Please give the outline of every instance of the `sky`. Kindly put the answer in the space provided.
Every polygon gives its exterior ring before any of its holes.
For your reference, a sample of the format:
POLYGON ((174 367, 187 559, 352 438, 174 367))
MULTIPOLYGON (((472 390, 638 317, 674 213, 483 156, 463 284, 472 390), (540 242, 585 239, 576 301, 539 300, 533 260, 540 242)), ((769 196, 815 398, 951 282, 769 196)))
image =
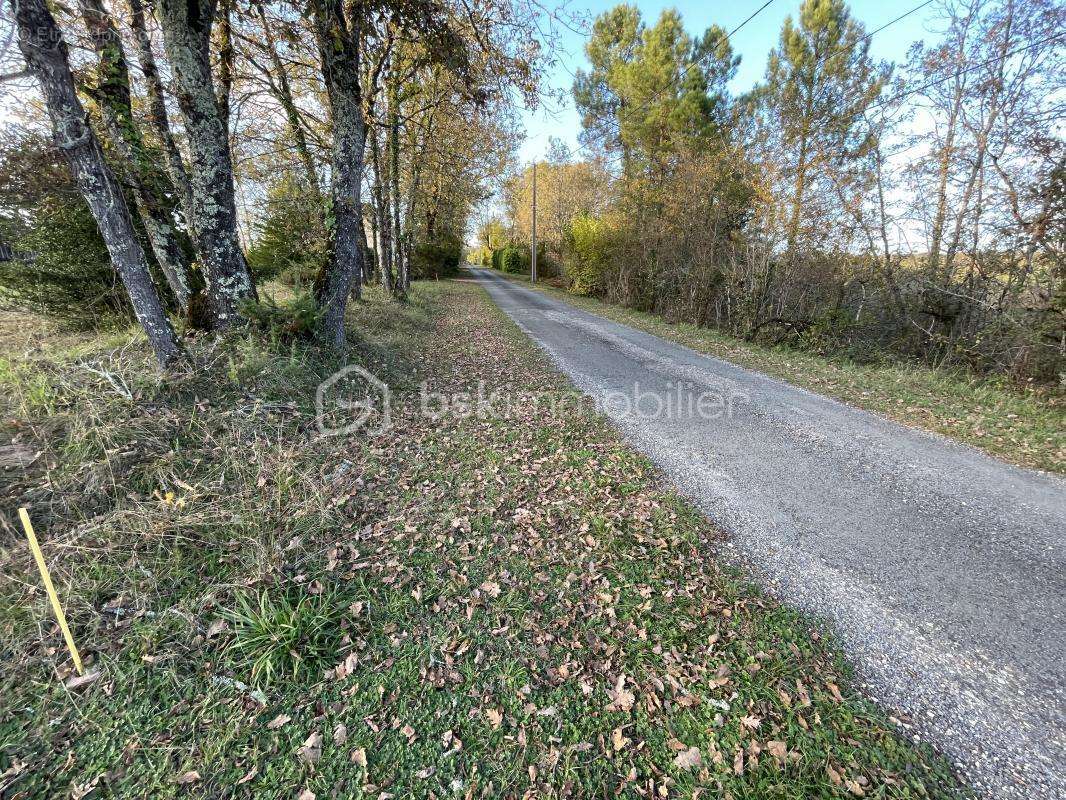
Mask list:
MULTIPOLYGON (((547 155, 549 137, 560 138, 570 149, 576 149, 580 122, 569 94, 577 68, 589 68, 584 53, 585 35, 561 28, 559 60, 543 82, 546 87, 566 90, 567 96, 564 105, 551 102, 534 112, 525 110, 522 119, 528 135, 519 152, 523 164, 547 155)), ((731 39, 735 53, 743 58, 730 88, 736 94, 746 91, 763 78, 768 54, 778 42, 780 31, 786 16, 797 18, 801 0, 772 0, 772 2, 731 39)), ((712 24, 718 24, 727 30, 732 30, 760 7, 766 0, 742 0, 707 2, 684 0, 677 2, 659 2, 655 0, 628 0, 639 8, 646 23, 654 23, 663 9, 672 7, 678 10, 690 35, 700 34, 712 24)), ((913 41, 932 38, 928 27, 935 14, 936 3, 932 3, 876 34, 871 41, 871 54, 875 59, 902 62, 913 41)), ((921 4, 922 0, 855 0, 849 4, 852 14, 871 32, 921 4)), ((571 11, 588 13, 592 17, 618 4, 618 0, 598 0, 589 3, 573 2, 568 7, 571 11)))

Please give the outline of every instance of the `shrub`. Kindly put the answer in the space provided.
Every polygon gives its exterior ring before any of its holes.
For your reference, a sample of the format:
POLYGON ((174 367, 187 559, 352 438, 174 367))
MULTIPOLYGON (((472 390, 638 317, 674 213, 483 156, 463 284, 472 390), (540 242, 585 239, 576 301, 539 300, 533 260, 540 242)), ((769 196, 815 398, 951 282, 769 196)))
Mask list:
POLYGON ((259 301, 248 301, 242 305, 241 310, 251 325, 261 331, 272 341, 287 342, 312 338, 321 315, 321 310, 310 293, 303 293, 280 305, 271 298, 259 301))
POLYGON ((455 274, 458 270, 462 253, 462 245, 457 237, 447 236, 434 241, 421 243, 414 248, 411 257, 412 279, 437 278, 455 274))
POLYGON ((529 271, 530 263, 530 257, 528 252, 523 248, 517 245, 511 244, 502 250, 501 261, 502 271, 513 274, 521 274, 529 271))
POLYGON ((604 279, 611 268, 615 258, 616 242, 615 230, 604 218, 582 214, 573 218, 566 232, 566 243, 569 254, 566 271, 569 284, 568 291, 578 295, 594 295, 602 293, 604 289, 604 279))
POLYGON ((87 204, 79 197, 45 198, 28 230, 13 240, 13 248, 19 256, 15 260, 0 262, 0 304, 39 313, 76 327, 90 327, 106 323, 124 323, 132 320, 132 310, 123 286, 112 266, 108 252, 87 204))
POLYGON ((248 251, 248 262, 254 276, 260 280, 276 279, 290 286, 309 286, 325 262, 327 254, 328 238, 317 197, 307 190, 303 182, 290 173, 285 173, 267 192, 265 218, 254 226, 256 239, 248 251))

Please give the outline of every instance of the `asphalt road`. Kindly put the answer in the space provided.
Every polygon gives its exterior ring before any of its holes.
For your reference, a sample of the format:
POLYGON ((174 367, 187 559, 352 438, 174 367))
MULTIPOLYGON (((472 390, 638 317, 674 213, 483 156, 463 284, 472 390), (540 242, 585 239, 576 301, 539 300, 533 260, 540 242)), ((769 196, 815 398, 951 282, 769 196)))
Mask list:
POLYGON ((633 446, 644 453, 729 536, 726 548, 769 590, 786 602, 828 620, 858 670, 866 691, 886 707, 913 717, 912 735, 934 741, 981 796, 1052 800, 1066 795, 1066 481, 1051 475, 1015 468, 958 443, 902 425, 578 309, 482 268, 472 272, 496 303, 538 344, 577 387, 595 397, 633 446))

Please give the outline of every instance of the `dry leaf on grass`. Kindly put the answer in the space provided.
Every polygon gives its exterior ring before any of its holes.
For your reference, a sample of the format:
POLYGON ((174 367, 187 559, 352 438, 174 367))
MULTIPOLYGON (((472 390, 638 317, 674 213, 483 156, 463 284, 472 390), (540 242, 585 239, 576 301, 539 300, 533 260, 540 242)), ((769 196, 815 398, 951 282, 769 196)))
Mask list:
POLYGON ((103 672, 95 671, 80 675, 74 676, 66 680, 64 684, 65 688, 69 690, 76 690, 95 683, 101 676, 103 672))
POLYGON ((290 721, 291 721, 291 717, 285 714, 280 714, 269 722, 266 727, 271 730, 275 730, 280 728, 290 721))
POLYGON ((318 762, 321 756, 322 748, 322 734, 316 731, 311 733, 297 752, 299 759, 304 763, 313 765, 318 762))
POLYGON ((201 777, 198 771, 190 770, 177 777, 175 781, 179 785, 188 785, 200 781, 201 777))
POLYGON ((690 747, 678 753, 673 760, 673 765, 680 769, 692 769, 698 767, 702 764, 702 759, 700 751, 697 747, 690 747))

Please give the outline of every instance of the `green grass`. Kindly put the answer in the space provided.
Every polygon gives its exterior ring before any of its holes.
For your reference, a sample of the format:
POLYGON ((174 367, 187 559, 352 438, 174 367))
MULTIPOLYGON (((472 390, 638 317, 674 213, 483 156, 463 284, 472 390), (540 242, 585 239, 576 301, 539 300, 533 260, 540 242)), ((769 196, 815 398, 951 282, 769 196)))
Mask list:
MULTIPOLYGON (((941 757, 908 739, 855 686, 848 667, 825 634, 719 565, 713 555, 718 534, 586 405, 562 404, 566 414, 424 417, 419 410, 419 382, 437 392, 519 391, 571 397, 572 389, 472 283, 461 281, 417 284, 409 305, 394 305, 375 294, 352 310, 354 357, 396 386, 393 430, 378 437, 319 438, 312 423, 314 387, 337 363, 310 348, 269 345, 247 336, 198 352, 209 368, 180 382, 147 388, 136 402, 109 392, 90 371, 56 385, 56 423, 24 418, 15 429, 46 452, 37 471, 9 484, 4 509, 29 502, 82 651, 103 676, 93 685, 68 691, 61 682, 71 669, 28 558, 13 528, 5 528, 0 561, 0 655, 6 664, 0 692, 0 787, 16 798, 66 797, 92 786, 101 797, 296 797, 306 788, 321 797, 727 797, 954 797, 965 793, 941 757), (686 748, 698 748, 700 767, 674 763, 686 748), (309 737, 321 737, 321 752, 303 750, 309 737)), ((150 382, 150 354, 135 340, 116 369, 138 386, 150 382)))
MULTIPOLYGON (((847 358, 833 358, 784 347, 771 348, 748 343, 717 331, 685 323, 671 323, 653 314, 612 305, 596 298, 575 296, 541 282, 535 288, 577 307, 679 343, 697 351, 716 356, 893 419, 901 423, 956 439, 1008 462, 1025 467, 1066 474, 1066 397, 1061 388, 1020 389, 994 377, 983 377, 960 371, 939 370, 912 363, 860 364, 847 358)), ((527 277, 505 276, 528 283, 527 277)))

